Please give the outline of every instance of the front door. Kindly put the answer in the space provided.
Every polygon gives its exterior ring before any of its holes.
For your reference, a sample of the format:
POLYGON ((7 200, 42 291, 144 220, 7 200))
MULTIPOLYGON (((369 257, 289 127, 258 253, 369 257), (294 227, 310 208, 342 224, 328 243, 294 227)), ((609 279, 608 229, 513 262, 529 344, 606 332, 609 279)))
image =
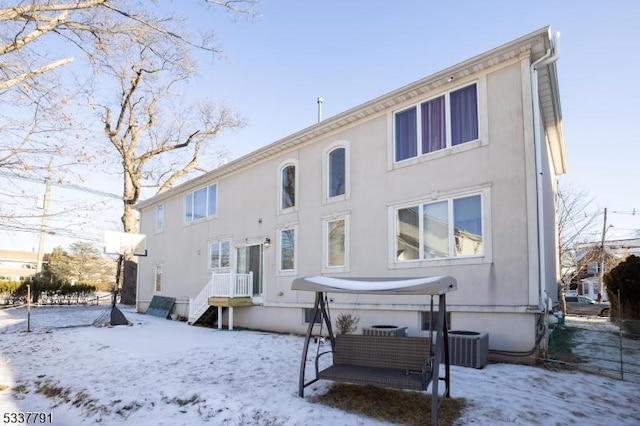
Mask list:
POLYGON ((262 281, 263 247, 261 244, 246 246, 237 248, 237 274, 247 274, 251 271, 253 274, 253 296, 260 296, 262 293, 262 281))

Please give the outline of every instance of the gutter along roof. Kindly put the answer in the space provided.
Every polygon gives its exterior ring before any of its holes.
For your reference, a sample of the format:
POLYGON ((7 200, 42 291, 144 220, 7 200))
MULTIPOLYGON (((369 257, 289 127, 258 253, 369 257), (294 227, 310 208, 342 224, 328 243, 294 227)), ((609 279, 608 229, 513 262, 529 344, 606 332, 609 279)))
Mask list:
MULTIPOLYGON (((308 127, 245 155, 213 170, 138 203, 135 207, 140 210, 179 194, 195 189, 272 157, 278 154, 301 146, 308 142, 367 118, 374 116, 414 98, 433 91, 451 82, 529 53, 532 62, 545 54, 546 50, 551 48, 550 27, 547 26, 510 42, 412 83, 308 127)), ((549 72, 539 72, 540 87, 550 88, 547 102, 541 102, 546 129, 552 128, 556 131, 549 137, 553 146, 551 151, 560 157, 553 157, 557 172, 565 167, 558 167, 556 158, 561 158, 560 164, 564 165, 564 144, 562 138, 561 116, 555 68, 555 62, 542 68, 549 72)))

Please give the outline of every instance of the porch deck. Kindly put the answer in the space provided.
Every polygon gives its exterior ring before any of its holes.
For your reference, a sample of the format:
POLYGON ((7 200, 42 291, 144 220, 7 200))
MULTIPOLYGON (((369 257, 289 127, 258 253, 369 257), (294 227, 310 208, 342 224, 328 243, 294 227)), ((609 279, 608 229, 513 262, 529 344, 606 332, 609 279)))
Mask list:
POLYGON ((240 296, 230 297, 217 296, 213 297, 208 297, 208 306, 232 307, 236 307, 251 306, 253 305, 252 297, 248 296, 240 296))
POLYGON ((189 306, 189 323, 193 324, 212 306, 218 307, 218 329, 222 328, 222 312, 223 308, 228 308, 228 329, 233 330, 233 311, 234 307, 241 307, 252 306, 253 284, 253 273, 244 274, 229 273, 225 274, 213 274, 209 282, 205 286, 196 298, 190 299, 189 306))

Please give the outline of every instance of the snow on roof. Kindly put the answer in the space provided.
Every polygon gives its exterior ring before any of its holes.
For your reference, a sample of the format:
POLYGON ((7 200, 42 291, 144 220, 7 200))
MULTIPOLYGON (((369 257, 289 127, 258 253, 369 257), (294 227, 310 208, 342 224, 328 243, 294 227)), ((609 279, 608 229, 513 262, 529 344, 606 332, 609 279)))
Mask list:
POLYGON ((455 278, 448 276, 400 278, 338 278, 323 276, 309 276, 295 279, 292 284, 292 290, 340 293, 394 294, 403 295, 411 294, 434 295, 438 295, 457 290, 457 282, 455 278))

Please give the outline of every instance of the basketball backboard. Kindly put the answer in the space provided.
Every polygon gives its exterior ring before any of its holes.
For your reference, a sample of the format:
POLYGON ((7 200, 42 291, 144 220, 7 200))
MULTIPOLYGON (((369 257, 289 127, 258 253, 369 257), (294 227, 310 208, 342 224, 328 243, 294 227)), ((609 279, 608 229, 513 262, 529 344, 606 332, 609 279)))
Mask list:
POLYGON ((119 232, 115 231, 105 231, 104 238, 104 252, 107 254, 111 254, 124 255, 129 254, 137 256, 147 256, 146 243, 146 235, 140 234, 119 232))

